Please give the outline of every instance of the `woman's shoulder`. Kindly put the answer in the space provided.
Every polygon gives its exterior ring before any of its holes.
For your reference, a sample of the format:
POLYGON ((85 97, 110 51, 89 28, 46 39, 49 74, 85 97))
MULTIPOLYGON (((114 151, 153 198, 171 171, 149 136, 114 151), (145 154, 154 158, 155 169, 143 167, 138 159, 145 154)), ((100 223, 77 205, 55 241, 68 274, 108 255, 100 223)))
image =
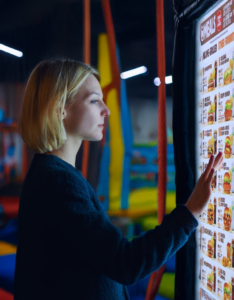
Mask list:
POLYGON ((43 173, 46 180, 51 183, 56 190, 60 193, 64 193, 70 195, 82 195, 86 197, 90 195, 86 179, 84 178, 79 170, 77 170, 67 163, 63 161, 63 160, 51 155, 35 154, 35 167, 38 171, 39 168, 42 174, 43 173))

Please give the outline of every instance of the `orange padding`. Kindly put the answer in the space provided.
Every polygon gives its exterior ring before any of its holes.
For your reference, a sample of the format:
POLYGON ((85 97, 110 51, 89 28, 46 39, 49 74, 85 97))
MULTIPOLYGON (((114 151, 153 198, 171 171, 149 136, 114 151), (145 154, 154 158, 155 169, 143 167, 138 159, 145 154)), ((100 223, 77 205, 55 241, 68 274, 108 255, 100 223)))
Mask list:
POLYGON ((5 255, 7 255, 16 253, 17 249, 17 247, 16 246, 3 241, 0 241, 0 256, 5 255))
POLYGON ((8 219, 13 218, 17 218, 18 214, 19 204, 19 197, 3 196, 1 197, 0 198, 0 204, 3 208, 4 216, 5 217, 8 219))

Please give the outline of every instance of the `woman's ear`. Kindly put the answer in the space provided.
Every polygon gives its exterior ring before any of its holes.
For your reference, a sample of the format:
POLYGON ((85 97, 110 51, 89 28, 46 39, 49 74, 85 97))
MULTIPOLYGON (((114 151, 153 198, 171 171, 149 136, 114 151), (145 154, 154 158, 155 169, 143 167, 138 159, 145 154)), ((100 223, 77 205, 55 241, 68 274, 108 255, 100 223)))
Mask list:
MULTIPOLYGON (((67 114, 65 108, 62 113, 62 119, 64 119, 65 118, 67 114)), ((58 110, 57 108, 57 117, 59 115, 58 110)))
POLYGON ((64 108, 62 115, 62 119, 64 119, 65 118, 67 114, 64 108))

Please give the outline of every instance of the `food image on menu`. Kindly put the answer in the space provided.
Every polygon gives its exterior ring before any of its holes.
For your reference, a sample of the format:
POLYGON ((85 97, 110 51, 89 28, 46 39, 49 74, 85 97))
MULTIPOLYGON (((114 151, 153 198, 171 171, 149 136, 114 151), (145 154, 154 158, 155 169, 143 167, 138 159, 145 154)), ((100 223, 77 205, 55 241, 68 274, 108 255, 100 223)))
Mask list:
POLYGON ((214 241, 212 236, 211 238, 208 242, 207 249, 207 256, 211 258, 215 257, 214 256, 214 241))
POLYGON ((214 123, 215 108, 215 103, 213 102, 208 109, 208 125, 210 125, 214 123))
POLYGON ((227 85, 231 83, 232 81, 232 75, 233 65, 233 61, 231 58, 229 61, 229 67, 224 73, 224 85, 227 85))
MULTIPOLYGON (((232 69, 229 67, 224 73, 224 85, 227 85, 231 83, 232 81, 232 69)), ((231 58, 230 62, 233 62, 231 58)), ((233 66, 233 63, 232 64, 233 66)))
POLYGON ((223 220, 224 230, 229 231, 230 231, 231 227, 232 215, 232 210, 230 206, 230 208, 226 207, 225 206, 223 220))
POLYGON ((232 208, 231 201, 232 203, 231 197, 218 197, 218 201, 217 218, 217 224, 219 229, 220 227, 223 231, 224 229, 224 234, 226 234, 226 232, 232 232, 232 227, 231 229, 232 221, 232 208))
POLYGON ((208 110, 208 125, 214 124, 213 123, 214 119, 212 106, 210 106, 210 108, 208 110))
POLYGON ((207 274, 207 289, 210 291, 212 291, 212 288, 214 280, 214 275, 212 270, 211 272, 207 274))
POLYGON ((202 158, 210 158, 211 155, 214 154, 215 151, 217 151, 217 130, 209 129, 202 131, 202 138, 201 142, 202 152, 202 158), (214 135, 216 130, 216 134, 215 138, 214 138, 213 134, 214 132, 214 135), (214 139, 216 138, 216 140, 214 139))
POLYGON ((206 226, 201 226, 199 232, 199 236, 197 236, 198 240, 198 244, 200 244, 200 249, 202 253, 208 257, 209 257, 216 260, 216 256, 217 256, 216 252, 217 236, 216 230, 212 230, 209 226, 205 225, 206 226))
POLYGON ((227 268, 231 268, 232 262, 232 253, 231 240, 232 242, 231 236, 229 233, 223 232, 218 232, 217 249, 217 260, 223 267, 227 268))
POLYGON ((214 70, 213 68, 212 73, 210 73, 208 80, 208 92, 212 91, 213 89, 214 91, 215 85, 215 68, 214 70))
POLYGON ((226 269, 222 268, 218 268, 217 289, 217 295, 219 299, 229 299, 231 300, 232 292, 232 287, 231 283, 232 277, 230 272, 226 269))
POLYGON ((222 89, 218 94, 218 122, 220 123, 227 122, 233 119, 233 91, 232 91, 229 86, 228 88, 222 89))
POLYGON ((228 135, 225 139, 224 153, 224 157, 226 158, 230 158, 232 154, 232 147, 233 141, 233 137, 231 134, 229 137, 228 135))
POLYGON ((232 53, 233 49, 231 49, 225 54, 224 54, 220 57, 219 58, 219 72, 218 87, 221 87, 229 85, 231 82, 232 84, 233 70, 233 64, 232 53))
POLYGON ((218 130, 219 134, 218 139, 218 147, 217 151, 220 152, 222 152, 225 159, 232 159, 233 157, 233 132, 231 131, 233 124, 231 127, 231 124, 227 124, 227 125, 219 127, 218 130))
POLYGON ((200 289, 200 300, 215 300, 215 298, 208 294, 207 291, 201 288, 200 289))
POLYGON ((231 95, 229 100, 226 101, 225 106, 225 114, 224 112, 225 117, 225 121, 230 121, 232 117, 232 113, 233 99, 232 95, 231 95))
POLYGON ((207 214, 207 220, 208 224, 212 225, 213 224, 214 216, 214 208, 212 203, 208 203, 207 214))
POLYGON ((212 157, 210 156, 213 155, 214 151, 214 139, 212 136, 211 139, 208 140, 208 144, 207 153, 208 158, 212 157))
POLYGON ((227 249, 227 256, 223 256, 222 261, 222 266, 229 268, 231 267, 231 247, 230 243, 227 243, 226 247, 227 249))
POLYGON ((231 189, 232 173, 230 169, 228 172, 225 172, 223 182, 223 190, 224 194, 229 194, 231 193, 231 189))
POLYGON ((224 298, 222 299, 226 300, 230 300, 229 299, 231 300, 231 292, 232 286, 231 288, 231 284, 229 281, 229 284, 225 282, 224 285, 223 291, 224 293, 224 298))

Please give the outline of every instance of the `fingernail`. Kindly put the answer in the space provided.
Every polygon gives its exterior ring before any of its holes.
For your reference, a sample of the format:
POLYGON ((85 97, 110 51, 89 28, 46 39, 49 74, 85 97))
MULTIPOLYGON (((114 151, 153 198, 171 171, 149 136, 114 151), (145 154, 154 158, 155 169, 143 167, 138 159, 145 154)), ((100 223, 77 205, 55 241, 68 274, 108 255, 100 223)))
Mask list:
POLYGON ((222 155, 222 152, 219 152, 218 154, 219 156, 222 155))

